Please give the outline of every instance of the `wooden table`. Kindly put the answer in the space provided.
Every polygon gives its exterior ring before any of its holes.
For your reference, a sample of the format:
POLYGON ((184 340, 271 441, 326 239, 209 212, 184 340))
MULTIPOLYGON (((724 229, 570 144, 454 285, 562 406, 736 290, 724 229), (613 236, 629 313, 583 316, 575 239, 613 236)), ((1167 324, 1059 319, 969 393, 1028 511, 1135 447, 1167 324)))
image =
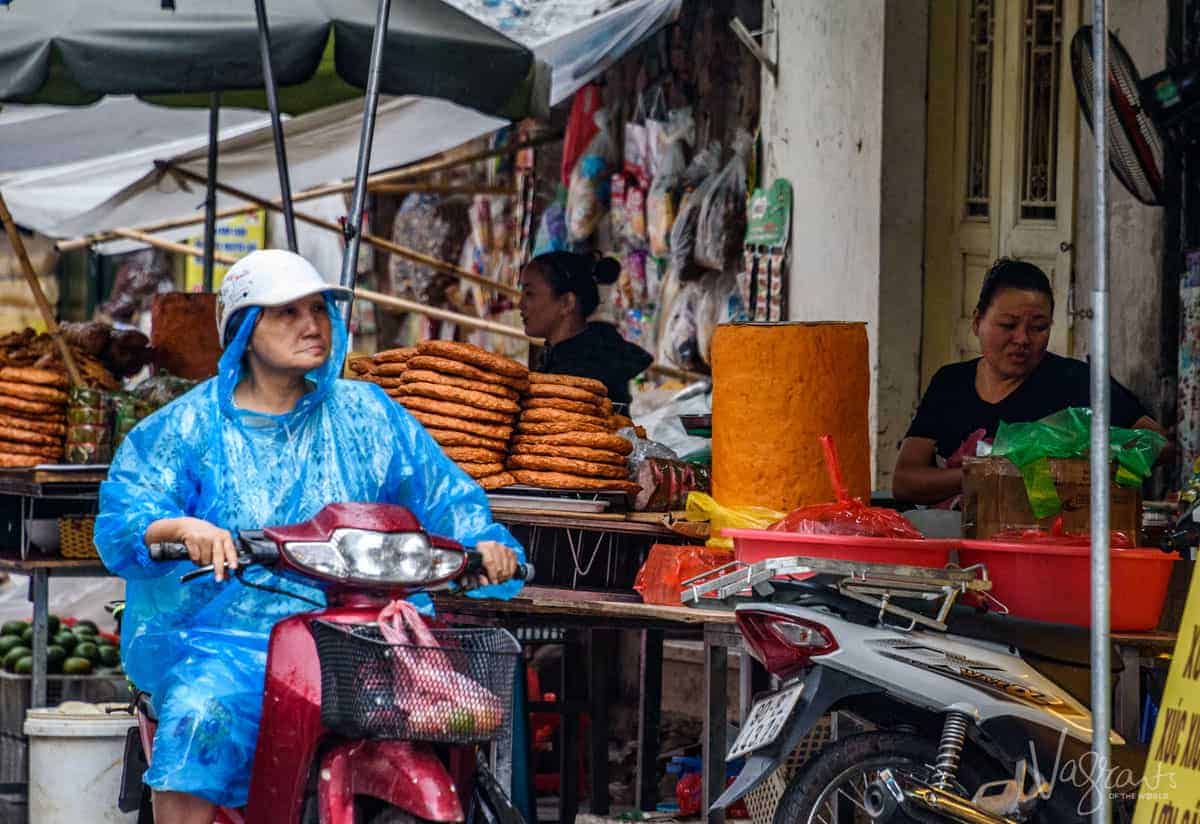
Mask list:
POLYGON ((1112 640, 1124 666, 1114 691, 1113 712, 1113 729, 1130 742, 1137 742, 1139 738, 1144 698, 1141 687, 1141 666, 1143 662, 1174 651, 1178 634, 1166 632, 1148 632, 1144 633, 1113 633, 1112 640))
MULTIPOLYGON (((724 789, 728 695, 726 685, 728 652, 742 649, 733 614, 730 610, 700 609, 642 604, 637 596, 529 586, 509 602, 441 595, 434 598, 439 614, 456 623, 500 624, 511 627, 554 626, 588 636, 588 655, 583 655, 582 644, 568 639, 564 652, 564 673, 562 702, 555 709, 564 715, 559 742, 561 788, 559 822, 573 822, 578 811, 577 775, 573 759, 578 733, 578 711, 587 708, 592 722, 591 764, 592 814, 608 814, 608 709, 603 674, 612 657, 614 631, 639 631, 641 642, 637 785, 638 808, 653 811, 656 800, 656 769, 662 690, 662 651, 666 635, 704 641, 705 704, 703 739, 704 788, 702 809, 706 809, 724 789), (577 663, 583 656, 590 660, 586 671, 577 663)), ((708 814, 708 821, 719 824, 725 819, 722 811, 708 814)))
POLYGON ((494 504, 493 517, 509 528, 526 549, 527 557, 537 565, 539 583, 577 588, 631 591, 634 578, 651 546, 656 543, 687 543, 702 544, 707 537, 707 525, 682 522, 670 513, 580 513, 557 511, 550 509, 511 509, 494 504))

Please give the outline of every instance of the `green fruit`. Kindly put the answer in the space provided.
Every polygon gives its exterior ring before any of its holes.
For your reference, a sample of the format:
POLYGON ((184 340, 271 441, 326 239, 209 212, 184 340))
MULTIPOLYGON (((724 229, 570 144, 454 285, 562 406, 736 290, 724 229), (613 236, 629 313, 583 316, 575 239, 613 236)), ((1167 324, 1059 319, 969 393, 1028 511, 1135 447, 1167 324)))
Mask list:
POLYGON ((92 673, 92 663, 85 658, 73 657, 69 657, 63 663, 62 667, 64 674, 69 674, 80 675, 92 673))
POLYGON ((52 643, 62 648, 68 653, 72 652, 78 643, 76 636, 70 630, 62 630, 52 638, 52 643))
POLYGON ((32 626, 28 626, 23 631, 20 637, 23 642, 27 645, 31 645, 33 640, 34 630, 32 626))
POLYGON ((0 635, 0 661, 12 649, 23 643, 19 637, 10 635, 0 635))
POLYGON ((63 647, 56 645, 51 645, 47 647, 47 661, 48 665, 54 665, 61 664, 67 657, 66 651, 63 647))
POLYGON ((48 617, 48 628, 49 636, 53 637, 55 635, 61 630, 61 623, 60 619, 57 615, 51 614, 48 617))
POLYGON ((120 652, 115 646, 109 645, 101 645, 99 648, 99 657, 100 663, 106 666, 113 667, 120 665, 120 652))
POLYGON ((89 620, 80 620, 74 625, 73 630, 77 635, 86 633, 95 636, 98 632, 98 628, 96 624, 89 620))
POLYGON ((19 660, 16 664, 14 670, 15 674, 31 674, 33 666, 33 659, 31 655, 26 655, 19 660))
POLYGON ((10 650, 5 656, 3 662, 4 669, 10 672, 13 672, 17 663, 21 658, 31 655, 32 651, 27 647, 19 646, 10 650))
POLYGON ((28 625, 28 622, 17 620, 11 620, 4 623, 2 628, 0 628, 0 634, 20 637, 28 625))
POLYGON ((90 641, 81 641, 75 648, 73 652, 73 656, 79 658, 84 658, 93 662, 97 661, 99 652, 97 645, 90 641))

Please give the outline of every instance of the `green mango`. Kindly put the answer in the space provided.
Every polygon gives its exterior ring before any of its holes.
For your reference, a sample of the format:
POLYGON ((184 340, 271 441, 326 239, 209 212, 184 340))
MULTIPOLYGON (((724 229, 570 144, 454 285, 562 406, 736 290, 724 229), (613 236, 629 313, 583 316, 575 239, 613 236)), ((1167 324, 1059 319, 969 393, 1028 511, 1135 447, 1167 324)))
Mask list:
POLYGON ((58 645, 51 645, 47 647, 47 662, 48 666, 58 666, 66 659, 67 655, 66 650, 62 647, 58 645))
POLYGON ((11 649, 5 656, 3 660, 4 669, 9 672, 14 672, 17 662, 24 657, 32 654, 32 651, 27 647, 23 646, 19 646, 11 649))
POLYGON ((32 626, 27 626, 23 631, 21 635, 21 639, 28 646, 32 645, 34 631, 32 626))
POLYGON ((81 641, 75 648, 73 652, 73 656, 79 658, 84 658, 93 662, 97 662, 99 651, 97 645, 90 641, 81 641))
POLYGON ((14 670, 15 674, 31 674, 33 666, 33 659, 31 655, 26 655, 19 660, 16 664, 14 670))
POLYGON ((12 649, 23 643, 20 637, 11 635, 0 635, 0 661, 12 649))
POLYGON ((85 633, 92 635, 98 634, 98 628, 96 624, 89 620, 80 620, 74 625, 73 630, 77 635, 85 633))
POLYGON ((72 652, 78 643, 76 636, 69 630, 62 630, 51 639, 52 643, 63 648, 68 653, 72 652))
POLYGON ((20 637, 28 625, 28 622, 20 620, 11 620, 4 623, 2 628, 0 628, 0 634, 20 637))
POLYGON ((60 631, 61 627, 61 621, 58 615, 50 614, 48 617, 48 628, 49 636, 52 637, 60 631))
POLYGON ((81 675, 89 674, 93 671, 92 662, 85 658, 75 657, 69 657, 63 663, 62 669, 64 674, 81 675))
POLYGON ((99 662, 105 666, 112 667, 120 666, 120 652, 115 646, 109 645, 101 645, 99 648, 99 662))

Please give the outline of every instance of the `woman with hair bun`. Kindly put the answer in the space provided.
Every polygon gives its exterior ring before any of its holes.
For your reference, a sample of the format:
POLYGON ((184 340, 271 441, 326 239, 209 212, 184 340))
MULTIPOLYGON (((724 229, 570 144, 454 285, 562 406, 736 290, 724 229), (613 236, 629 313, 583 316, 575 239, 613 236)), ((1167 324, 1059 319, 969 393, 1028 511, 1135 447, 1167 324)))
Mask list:
POLYGON ((559 251, 540 255, 526 265, 520 274, 522 292, 519 305, 526 334, 546 339, 546 346, 535 369, 541 372, 591 378, 604 382, 610 399, 616 404, 628 404, 631 400, 629 381, 645 370, 653 361, 651 355, 636 345, 624 340, 611 323, 588 320, 600 304, 599 285, 615 284, 620 272, 620 264, 614 259, 559 251))
MULTIPOLYGON (((954 498, 963 490, 962 458, 974 455, 978 440, 994 438, 1000 423, 1034 422, 1068 407, 1082 407, 1090 405, 1090 368, 1085 362, 1052 354, 1048 349, 1054 313, 1054 294, 1048 277, 1038 266, 1025 261, 1003 258, 995 262, 985 277, 973 319, 973 331, 979 341, 982 357, 943 367, 934 375, 901 446, 893 480, 893 493, 898 500, 927 505, 954 498)), ((1116 427, 1149 429, 1167 434, 1130 391, 1115 380, 1111 382, 1111 423, 1116 427)))

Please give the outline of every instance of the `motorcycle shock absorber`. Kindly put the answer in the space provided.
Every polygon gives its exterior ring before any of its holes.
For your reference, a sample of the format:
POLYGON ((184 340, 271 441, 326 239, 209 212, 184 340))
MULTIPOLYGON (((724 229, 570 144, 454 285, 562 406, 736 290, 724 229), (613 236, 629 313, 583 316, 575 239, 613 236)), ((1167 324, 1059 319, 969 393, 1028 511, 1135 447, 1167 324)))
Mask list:
POLYGON ((951 791, 957 776, 967 732, 972 722, 971 716, 961 712, 949 712, 946 717, 934 768, 932 786, 943 791, 951 791))

